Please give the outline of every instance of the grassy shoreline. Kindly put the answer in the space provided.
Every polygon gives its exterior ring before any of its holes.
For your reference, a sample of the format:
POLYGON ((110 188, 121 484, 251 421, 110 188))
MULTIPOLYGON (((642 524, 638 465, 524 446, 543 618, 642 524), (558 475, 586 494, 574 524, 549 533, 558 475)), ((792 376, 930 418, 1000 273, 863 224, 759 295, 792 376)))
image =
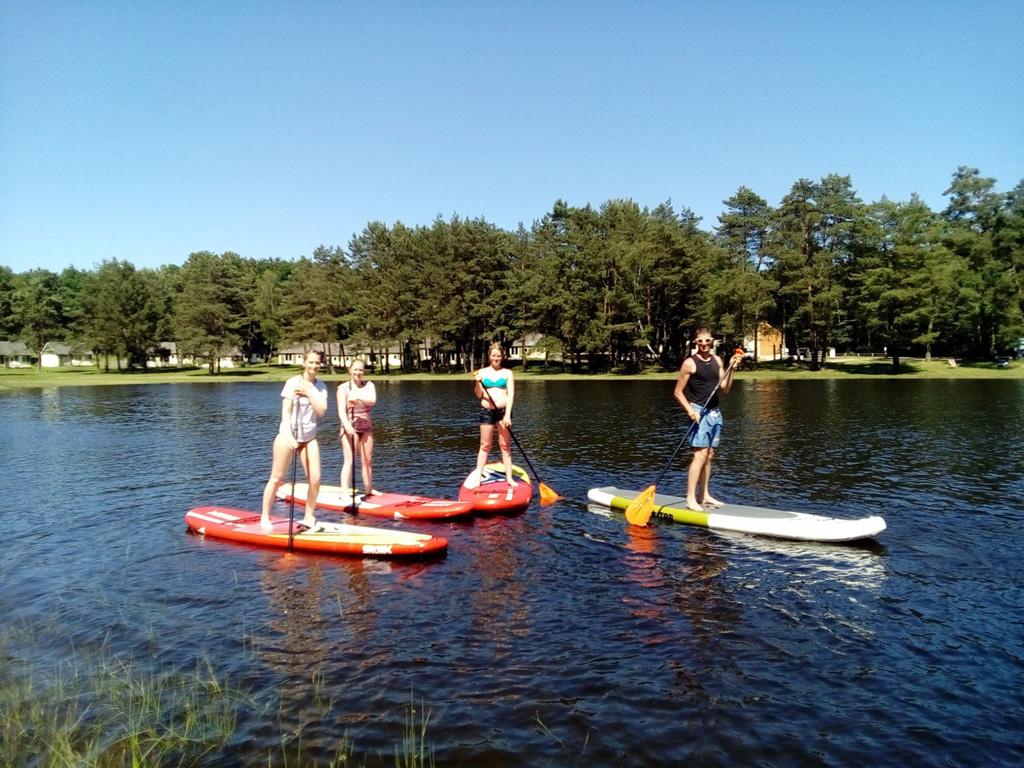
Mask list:
MULTIPOLYGON (((71 647, 64 658, 47 665, 17 646, 19 630, 3 629, 0 636, 0 766, 47 766, 51 768, 106 768, 166 765, 199 765, 231 758, 230 748, 240 719, 268 720, 268 711, 253 693, 234 686, 223 673, 215 671, 208 660, 197 661, 194 671, 180 671, 115 655, 106 645, 93 652, 71 647)), ((280 716, 267 746, 267 765, 366 765, 370 754, 359 756, 348 732, 319 736, 309 745, 301 729, 285 725, 280 716), (312 752, 318 748, 334 756, 329 762, 315 761, 312 752)), ((434 764, 434 748, 427 737, 430 709, 410 691, 401 738, 394 745, 395 765, 419 768, 434 764)), ((319 721, 328 716, 334 703, 324 698, 314 682, 311 696, 317 703, 319 721)))
MULTIPOLYGON (((761 363, 757 370, 739 370, 737 380, 793 379, 808 380, 829 380, 854 378, 887 379, 1024 379, 1024 361, 1012 361, 1007 368, 999 368, 993 361, 963 362, 956 368, 950 368, 945 360, 901 359, 902 369, 897 375, 893 373, 889 359, 845 357, 829 360, 824 368, 816 371, 799 364, 790 365, 780 362, 761 363)), ((20 369, 0 368, 0 389, 48 388, 74 386, 103 386, 133 384, 278 382, 300 371, 297 366, 255 365, 242 368, 225 370, 213 376, 205 369, 152 369, 144 371, 112 371, 108 373, 95 368, 20 369)), ((676 372, 652 369, 636 374, 610 373, 570 373, 535 365, 525 371, 514 368, 519 381, 602 380, 675 379, 676 372)), ((468 381, 467 373, 394 373, 368 372, 368 378, 380 381, 468 381)), ((326 370, 320 376, 327 381, 344 379, 345 371, 331 372, 326 370)))

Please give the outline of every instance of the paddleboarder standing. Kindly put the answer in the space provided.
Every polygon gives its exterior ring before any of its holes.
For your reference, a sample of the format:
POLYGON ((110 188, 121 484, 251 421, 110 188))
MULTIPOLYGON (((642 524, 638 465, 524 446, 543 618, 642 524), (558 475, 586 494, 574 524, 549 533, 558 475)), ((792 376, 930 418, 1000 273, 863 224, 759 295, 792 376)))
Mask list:
POLYGON ((344 457, 340 481, 342 486, 354 494, 354 454, 358 451, 365 496, 374 495, 372 472, 374 441, 371 411, 377 401, 374 383, 364 379, 365 365, 364 360, 356 359, 349 366, 350 380, 339 385, 336 392, 341 429, 340 434, 344 457), (348 488, 349 482, 353 488, 348 488))
POLYGON ((305 472, 308 486, 305 514, 302 524, 311 529, 316 523, 314 512, 321 479, 320 451, 316 436, 318 420, 327 413, 328 397, 326 384, 317 378, 322 361, 320 352, 312 350, 305 353, 302 374, 291 377, 285 383, 281 393, 282 403, 279 430, 273 442, 273 458, 271 475, 264 489, 261 519, 261 528, 271 530, 270 510, 278 489, 283 482, 290 461, 298 454, 305 472))
POLYGON ((713 352, 713 338, 708 327, 700 327, 695 334, 696 353, 685 358, 680 368, 673 396, 682 406, 693 423, 689 442, 693 450, 687 481, 687 507, 697 511, 704 511, 704 506, 723 506, 721 502, 710 494, 709 485, 714 454, 719 444, 723 422, 719 404, 718 392, 730 392, 736 363, 743 358, 742 351, 735 354, 726 370, 713 352))
POLYGON ((504 349, 500 343, 496 342, 489 347, 488 356, 489 364, 474 373, 474 393, 480 403, 481 409, 479 414, 480 432, 480 445, 477 459, 476 476, 481 477, 492 445, 495 426, 498 430, 500 451, 504 466, 507 484, 511 489, 517 485, 512 473, 511 440, 511 419, 515 390, 513 372, 504 367, 504 349))

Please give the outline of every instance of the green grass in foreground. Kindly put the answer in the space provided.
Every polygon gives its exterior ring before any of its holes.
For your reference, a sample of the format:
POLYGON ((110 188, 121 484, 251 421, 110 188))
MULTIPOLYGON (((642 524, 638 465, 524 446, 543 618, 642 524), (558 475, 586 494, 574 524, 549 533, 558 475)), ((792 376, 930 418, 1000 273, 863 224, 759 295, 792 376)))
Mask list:
MULTIPOLYGON (((199 766, 222 750, 235 730, 238 712, 254 705, 250 696, 232 688, 207 665, 190 674, 149 672, 121 659, 74 657, 58 665, 56 670, 43 671, 38 664, 17 661, 0 647, 0 766, 46 766, 50 768, 113 768, 145 766, 199 766)), ((400 768, 424 768, 434 765, 433 751, 425 737, 430 712, 410 694, 402 740, 394 749, 395 765, 400 768)), ((299 733, 290 733, 281 725, 280 744, 267 755, 267 765, 298 766, 313 765, 299 733)), ((345 733, 334 747, 334 756, 326 765, 332 768, 356 764, 353 744, 345 733)))
POLYGON ((229 689, 208 669, 185 675, 143 673, 128 662, 109 659, 90 666, 72 660, 46 676, 38 668, 17 669, 6 655, 0 663, 0 762, 5 766, 45 765, 53 768, 198 764, 202 757, 220 748, 234 731, 238 703, 242 697, 229 689))
MULTIPOLYGON (((828 360, 824 369, 813 371, 803 364, 790 365, 780 362, 762 362, 756 370, 744 369, 738 372, 737 379, 843 379, 847 378, 900 379, 1024 379, 1024 361, 1013 361, 1004 369, 989 361, 963 362, 956 368, 950 368, 945 360, 902 359, 901 371, 894 374, 889 359, 844 357, 828 360)), ((298 367, 255 365, 242 368, 224 370, 213 376, 205 369, 154 369, 143 371, 104 372, 96 368, 20 369, 0 368, 0 389, 47 388, 67 386, 137 384, 279 382, 300 371, 298 367)), ((518 380, 622 380, 674 378, 677 372, 652 368, 638 374, 608 373, 565 373, 558 367, 547 368, 535 364, 525 370, 515 367, 518 380)), ((463 373, 393 373, 369 372, 368 377, 375 380, 435 380, 469 381, 469 374, 463 373)), ((325 380, 342 380, 346 375, 344 371, 331 372, 325 368, 321 375, 325 380)))

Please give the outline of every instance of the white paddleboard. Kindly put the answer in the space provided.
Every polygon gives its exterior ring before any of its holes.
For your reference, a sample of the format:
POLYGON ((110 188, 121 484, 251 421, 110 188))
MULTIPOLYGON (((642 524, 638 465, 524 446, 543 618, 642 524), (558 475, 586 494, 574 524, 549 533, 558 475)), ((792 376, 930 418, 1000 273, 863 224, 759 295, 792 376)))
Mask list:
MULTIPOLYGON (((685 498, 655 493, 652 518, 706 527, 712 529, 755 534, 793 540, 832 542, 850 541, 872 537, 885 530, 886 524, 882 517, 876 515, 855 519, 838 518, 807 513, 731 504, 726 504, 720 507, 708 507, 703 513, 687 509, 685 498)), ((610 487, 592 488, 587 497, 593 502, 612 509, 623 510, 639 495, 638 491, 610 487)))

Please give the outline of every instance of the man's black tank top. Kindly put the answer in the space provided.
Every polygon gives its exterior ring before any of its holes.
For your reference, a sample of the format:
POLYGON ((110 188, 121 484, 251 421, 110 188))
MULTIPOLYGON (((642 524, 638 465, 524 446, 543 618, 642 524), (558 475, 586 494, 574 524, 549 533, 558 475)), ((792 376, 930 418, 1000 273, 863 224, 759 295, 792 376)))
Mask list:
POLYGON ((713 408, 718 407, 719 401, 718 394, 715 390, 719 383, 719 376, 720 364, 716 355, 712 354, 709 360, 705 361, 695 354, 691 356, 696 366, 696 372, 690 376, 684 389, 684 395, 691 404, 713 408), (711 401, 707 402, 710 395, 711 401))

